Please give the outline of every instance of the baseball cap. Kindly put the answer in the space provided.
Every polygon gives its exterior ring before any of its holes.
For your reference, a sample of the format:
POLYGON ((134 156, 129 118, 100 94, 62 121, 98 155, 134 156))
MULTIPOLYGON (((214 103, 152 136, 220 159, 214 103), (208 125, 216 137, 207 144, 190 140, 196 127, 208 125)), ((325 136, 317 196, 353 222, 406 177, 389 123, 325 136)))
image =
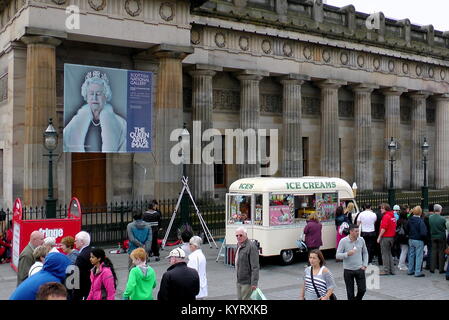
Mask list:
POLYGON ((183 250, 180 248, 176 248, 172 250, 166 258, 167 259, 171 257, 181 258, 185 258, 185 254, 184 250, 183 250))
POLYGON ((396 211, 400 211, 400 206, 396 204, 396 205, 393 206, 393 210, 396 211))

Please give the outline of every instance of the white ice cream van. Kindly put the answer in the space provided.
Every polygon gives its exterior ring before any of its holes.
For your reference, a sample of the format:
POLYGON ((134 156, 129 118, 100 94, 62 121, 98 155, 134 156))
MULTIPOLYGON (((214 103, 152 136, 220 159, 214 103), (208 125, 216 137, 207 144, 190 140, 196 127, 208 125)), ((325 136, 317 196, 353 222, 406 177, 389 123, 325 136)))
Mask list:
POLYGON ((237 180, 230 186, 229 191, 226 195, 226 245, 236 245, 235 229, 242 226, 247 229, 249 239, 257 240, 260 244, 260 256, 273 256, 280 255, 282 262, 286 264, 292 263, 294 251, 298 250, 297 241, 302 234, 309 214, 313 212, 317 213, 323 226, 322 231, 323 244, 321 250, 336 248, 336 240, 335 211, 339 205, 344 205, 349 201, 354 202, 356 213, 359 212, 351 186, 345 181, 339 178, 316 177, 286 178, 257 177, 237 180))

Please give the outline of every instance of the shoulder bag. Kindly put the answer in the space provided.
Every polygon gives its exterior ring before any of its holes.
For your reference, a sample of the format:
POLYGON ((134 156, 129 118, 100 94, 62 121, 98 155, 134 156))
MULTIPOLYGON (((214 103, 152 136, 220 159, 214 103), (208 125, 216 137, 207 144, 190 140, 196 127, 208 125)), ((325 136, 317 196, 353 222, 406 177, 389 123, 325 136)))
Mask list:
MULTIPOLYGON (((314 282, 313 273, 313 267, 311 267, 311 278, 312 284, 315 290, 316 294, 319 300, 321 297, 317 288, 314 282)), ((335 294, 333 292, 329 298, 329 300, 337 300, 337 298, 335 294)))

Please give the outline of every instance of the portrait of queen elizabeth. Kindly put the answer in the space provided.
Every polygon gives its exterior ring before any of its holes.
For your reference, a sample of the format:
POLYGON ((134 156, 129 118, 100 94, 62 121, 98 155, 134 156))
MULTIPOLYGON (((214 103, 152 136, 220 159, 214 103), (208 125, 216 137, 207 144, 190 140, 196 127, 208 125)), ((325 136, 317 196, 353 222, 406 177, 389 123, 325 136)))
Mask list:
POLYGON ((81 94, 86 104, 82 105, 73 117, 65 127, 63 131, 64 151, 71 152, 126 152, 126 144, 127 124, 126 120, 115 112, 113 107, 110 103, 112 96, 112 92, 107 75, 97 70, 91 70, 85 76, 84 81, 81 87, 81 94))

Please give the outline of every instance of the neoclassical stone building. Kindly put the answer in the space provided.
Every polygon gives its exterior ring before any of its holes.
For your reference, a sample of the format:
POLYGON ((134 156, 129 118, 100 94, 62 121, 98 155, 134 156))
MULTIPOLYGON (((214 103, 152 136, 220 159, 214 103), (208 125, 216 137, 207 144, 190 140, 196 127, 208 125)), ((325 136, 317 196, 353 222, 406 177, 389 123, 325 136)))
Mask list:
MULTIPOLYGON (((26 204, 42 204, 47 192, 47 160, 44 156, 43 133, 50 117, 54 118, 61 136, 63 125, 63 66, 68 63, 150 71, 155 73, 153 121, 154 152, 146 154, 63 154, 60 140, 56 169, 56 195, 61 203, 67 203, 72 194, 79 196, 85 204, 110 201, 176 197, 180 189, 181 167, 170 162, 170 133, 185 122, 190 129, 193 121, 202 121, 202 129, 213 128, 220 130, 239 128, 278 129, 280 143, 278 176, 324 175, 342 177, 350 183, 356 182, 360 190, 384 190, 389 182, 388 141, 394 136, 400 147, 394 166, 395 187, 407 190, 419 189, 423 180, 423 165, 420 147, 426 137, 431 147, 428 164, 429 186, 436 189, 449 188, 449 33, 434 30, 432 26, 416 26, 408 20, 390 20, 379 14, 379 29, 367 29, 365 22, 369 15, 357 11, 351 6, 339 8, 323 4, 321 0, 47 0, 0 0, 0 204, 10 206, 15 197, 22 197, 26 204), (66 7, 76 5, 80 12, 80 29, 68 29, 66 7)), ((230 184, 240 177, 260 175, 260 165, 201 165, 189 165, 190 182, 196 198, 214 197, 221 198, 230 184)))

